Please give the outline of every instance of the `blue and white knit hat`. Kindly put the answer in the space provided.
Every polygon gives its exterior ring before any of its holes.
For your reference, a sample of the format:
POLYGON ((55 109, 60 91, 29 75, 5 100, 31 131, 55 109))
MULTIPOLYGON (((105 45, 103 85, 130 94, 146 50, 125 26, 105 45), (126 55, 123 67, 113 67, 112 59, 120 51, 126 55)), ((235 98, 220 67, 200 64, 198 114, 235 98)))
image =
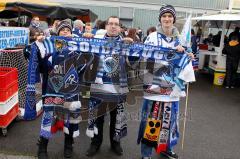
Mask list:
POLYGON ((171 13, 173 15, 174 21, 173 23, 175 23, 176 19, 176 12, 173 6, 171 5, 166 5, 160 8, 159 19, 160 21, 161 16, 166 13, 171 13))
POLYGON ((65 20, 64 20, 62 21, 58 24, 56 32, 57 32, 57 35, 59 35, 59 32, 64 28, 69 28, 72 34, 72 27, 70 23, 71 22, 69 22, 65 20))

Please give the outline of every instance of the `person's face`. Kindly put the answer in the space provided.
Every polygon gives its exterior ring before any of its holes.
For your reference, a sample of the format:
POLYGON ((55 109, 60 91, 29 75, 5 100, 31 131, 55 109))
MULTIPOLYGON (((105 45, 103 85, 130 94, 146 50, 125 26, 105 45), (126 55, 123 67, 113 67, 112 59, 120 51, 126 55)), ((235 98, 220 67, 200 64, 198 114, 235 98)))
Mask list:
POLYGON ((106 28, 108 36, 118 36, 120 31, 120 26, 119 19, 117 18, 109 18, 108 22, 106 26, 106 28))
POLYGON ((62 28, 59 33, 59 36, 70 37, 71 37, 71 30, 69 28, 65 27, 66 28, 62 28))
POLYGON ((170 13, 164 13, 161 17, 160 21, 162 26, 163 27, 168 28, 173 26, 174 18, 172 14, 170 13))
POLYGON ((86 26, 85 27, 85 32, 91 33, 92 29, 93 28, 89 25, 88 25, 86 26))
POLYGON ((33 20, 34 23, 36 24, 40 24, 40 21, 38 17, 35 17, 33 20))
POLYGON ((43 42, 44 38, 45 38, 44 33, 39 33, 39 34, 36 39, 37 41, 42 42, 43 42))

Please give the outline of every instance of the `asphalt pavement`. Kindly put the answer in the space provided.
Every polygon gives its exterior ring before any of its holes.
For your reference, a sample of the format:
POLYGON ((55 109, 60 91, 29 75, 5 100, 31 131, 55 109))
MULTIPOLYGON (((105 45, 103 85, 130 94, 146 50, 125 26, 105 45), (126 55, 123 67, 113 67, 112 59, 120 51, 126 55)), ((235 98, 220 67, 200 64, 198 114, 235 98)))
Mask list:
MULTIPOLYGON (((179 155, 179 159, 239 159, 240 153, 240 132, 240 88, 229 89, 219 86, 214 86, 212 83, 212 77, 202 74, 197 76, 197 82, 190 84, 189 91, 188 111, 185 135, 184 146, 182 150, 181 137, 175 150, 179 155)), ((37 145, 36 145, 39 134, 41 117, 39 117, 33 121, 15 121, 9 126, 7 136, 5 137, 0 134, 0 159, 30 159, 35 158, 37 151, 37 145)), ((128 135, 122 141, 122 146, 124 150, 123 156, 119 157, 114 154, 110 149, 108 125, 109 127, 108 117, 106 117, 104 131, 104 141, 98 154, 91 159, 104 159, 108 158, 129 159, 140 159, 140 145, 136 144, 138 130, 140 118, 140 113, 142 101, 142 92, 136 90, 131 92, 128 96, 127 117, 128 115, 128 135)), ((75 139, 73 159, 90 159, 84 155, 90 144, 90 140, 85 134, 87 124, 84 120, 80 125, 80 136, 75 139)), ((63 141, 64 137, 62 133, 59 132, 50 140, 48 150, 50 159, 59 159, 63 158, 63 141)), ((184 115, 185 99, 181 99, 180 130, 182 136, 183 121, 184 115)), ((154 152, 153 159, 164 159, 154 152)))

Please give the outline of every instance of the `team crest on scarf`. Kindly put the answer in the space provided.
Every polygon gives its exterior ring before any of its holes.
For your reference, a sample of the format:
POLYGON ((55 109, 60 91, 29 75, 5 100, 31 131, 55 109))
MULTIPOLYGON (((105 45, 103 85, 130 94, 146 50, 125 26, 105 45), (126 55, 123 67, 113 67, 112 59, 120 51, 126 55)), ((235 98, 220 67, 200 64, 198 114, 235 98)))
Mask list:
POLYGON ((70 91, 70 90, 74 91, 76 89, 79 79, 77 71, 73 65, 71 65, 70 69, 69 69, 64 78, 65 86, 65 88, 71 87, 69 88, 74 87, 68 91, 70 91))
POLYGON ((55 39, 54 44, 57 51, 61 51, 65 48, 67 47, 67 42, 65 40, 61 39, 55 39))
POLYGON ((64 78, 65 83, 67 84, 74 85, 72 84, 77 84, 78 82, 78 74, 76 70, 72 64, 71 67, 66 74, 64 78))
POLYGON ((176 52, 171 50, 171 52, 170 50, 168 54, 164 54, 164 56, 166 60, 167 61, 171 61, 181 58, 179 55, 178 56, 176 52))
POLYGON ((50 77, 50 82, 55 92, 58 93, 61 88, 63 87, 64 83, 64 77, 63 77, 60 75, 55 75, 52 77, 50 77))
POLYGON ((106 43, 104 45, 105 48, 110 48, 108 47, 112 48, 117 46, 117 41, 113 38, 108 38, 106 43))
POLYGON ((103 68, 105 72, 106 72, 109 77, 113 77, 114 76, 118 73, 119 61, 119 57, 118 57, 115 55, 111 56, 109 56, 105 57, 104 61, 103 62, 103 68))

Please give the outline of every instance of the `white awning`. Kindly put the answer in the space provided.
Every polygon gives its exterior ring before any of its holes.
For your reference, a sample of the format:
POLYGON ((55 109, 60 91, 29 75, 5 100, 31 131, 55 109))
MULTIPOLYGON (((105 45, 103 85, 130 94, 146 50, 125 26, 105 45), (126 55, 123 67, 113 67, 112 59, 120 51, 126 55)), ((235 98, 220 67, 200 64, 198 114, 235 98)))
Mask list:
POLYGON ((205 15, 199 17, 195 17, 191 19, 194 20, 207 20, 212 21, 210 20, 217 21, 239 21, 240 19, 240 14, 238 13, 217 13, 219 14, 205 15))

